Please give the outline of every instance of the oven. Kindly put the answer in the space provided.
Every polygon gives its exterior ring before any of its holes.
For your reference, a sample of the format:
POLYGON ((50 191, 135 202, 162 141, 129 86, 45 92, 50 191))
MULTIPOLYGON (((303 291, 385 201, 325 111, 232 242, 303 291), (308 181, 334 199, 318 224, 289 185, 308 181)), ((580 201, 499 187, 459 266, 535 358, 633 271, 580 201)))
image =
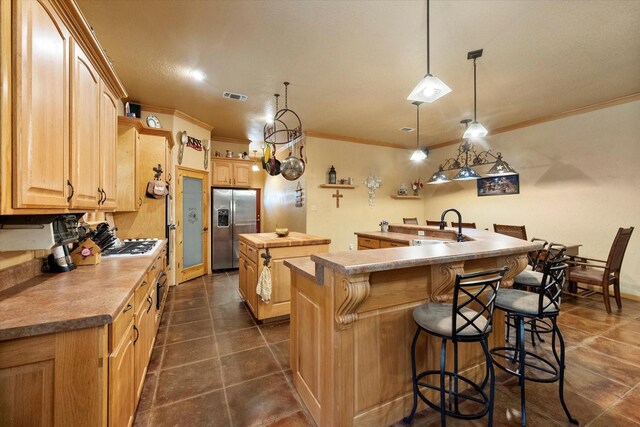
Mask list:
POLYGON ((155 283, 156 289, 156 309, 159 310, 163 302, 166 297, 168 291, 167 280, 167 275, 165 271, 162 271, 158 276, 155 283))

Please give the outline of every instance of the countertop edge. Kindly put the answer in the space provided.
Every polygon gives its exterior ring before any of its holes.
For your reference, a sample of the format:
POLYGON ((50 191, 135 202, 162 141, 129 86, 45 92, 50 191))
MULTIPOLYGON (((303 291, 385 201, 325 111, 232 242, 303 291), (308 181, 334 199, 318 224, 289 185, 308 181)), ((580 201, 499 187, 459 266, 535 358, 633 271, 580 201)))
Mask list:
MULTIPOLYGON (((111 324, 118 313, 122 310, 129 299, 134 295, 137 285, 147 272, 148 268, 152 265, 159 253, 167 246, 167 239, 162 239, 160 244, 152 253, 143 256, 149 259, 148 265, 140 270, 140 274, 137 279, 131 282, 130 289, 118 304, 113 312, 99 312, 95 315, 87 316, 64 320, 34 324, 28 324, 6 328, 0 328, 0 342, 9 340, 36 336, 102 326, 111 324)), ((105 258, 104 262, 109 258, 105 258)))

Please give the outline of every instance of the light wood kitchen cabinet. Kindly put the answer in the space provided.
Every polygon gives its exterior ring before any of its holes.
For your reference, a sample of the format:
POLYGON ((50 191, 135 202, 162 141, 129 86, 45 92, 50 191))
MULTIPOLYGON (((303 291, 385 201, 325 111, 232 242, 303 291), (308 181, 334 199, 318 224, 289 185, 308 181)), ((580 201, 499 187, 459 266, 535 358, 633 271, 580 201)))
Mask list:
POLYGON ((117 202, 117 177, 116 150, 118 134, 117 115, 117 102, 116 98, 105 84, 101 81, 100 116, 100 183, 99 187, 103 196, 99 201, 100 208, 104 210, 112 210, 116 208, 117 202))
POLYGON ((101 102, 100 89, 100 80, 96 70, 78 44, 72 38, 71 47, 71 113, 70 140, 71 156, 70 181, 72 186, 71 193, 70 207, 74 209, 96 209, 101 195, 99 191, 100 177, 100 127, 100 106, 101 102))
POLYGON ((153 306, 152 296, 147 293, 146 298, 139 307, 136 307, 136 311, 134 323, 134 360, 134 380, 136 403, 141 394, 146 374, 148 364, 153 347, 153 342, 155 337, 154 322, 153 316, 155 311, 152 312, 153 306))
POLYGON ((409 242, 402 242, 394 240, 390 240, 382 238, 378 239, 367 237, 358 236, 358 250, 362 250, 383 248, 400 247, 409 246, 409 242))
POLYGON ((288 237, 278 237, 273 233, 253 233, 240 235, 239 274, 239 288, 249 309, 258 320, 263 320, 290 314, 290 300, 291 296, 290 283, 290 269, 283 264, 286 259, 302 257, 307 257, 313 254, 328 252, 330 239, 295 232, 291 232, 288 237), (269 265, 271 276, 271 300, 267 303, 263 302, 256 292, 258 280, 264 268, 264 260, 263 255, 270 255, 269 265))
POLYGON ((103 127, 101 119, 112 114, 119 98, 126 97, 126 92, 75 2, 66 0, 45 0, 31 1, 7 0, 0 3, 0 24, 3 29, 0 44, 0 86, 10 90, 0 92, 0 164, 4 165, 0 171, 0 214, 35 213, 58 213, 94 210, 100 207, 113 210, 115 202, 115 180, 105 181, 100 167, 103 163, 105 172, 114 161, 113 152, 107 145, 102 150, 101 143, 108 140, 106 132, 111 132, 115 139, 116 126, 103 127), (101 92, 104 85, 111 93, 111 105, 103 118, 101 92), (101 190, 109 186, 106 200, 101 190), (103 159, 106 154, 113 157, 103 159))
POLYGON ((240 187, 247 188, 251 187, 252 181, 252 173, 251 168, 254 162, 250 160, 215 158, 212 161, 212 186, 219 187, 240 187))
POLYGON ((100 327, 89 328, 17 339, 0 343, 0 426, 101 426, 106 424, 107 385, 108 381, 107 362, 107 325, 100 327))
MULTIPOLYGON (((15 9, 14 56, 13 94, 14 100, 13 143, 12 147, 14 159, 12 177, 15 182, 13 197, 13 208, 67 208, 67 181, 69 177, 69 66, 70 34, 50 1, 17 1, 12 3, 15 9)), ((12 189, 8 185, 3 188, 3 209, 7 204, 7 197, 12 189)), ((3 54, 11 52, 10 46, 2 45, 3 54)), ((1 25, 8 25, 10 17, 4 17, 1 25)), ((9 2, 2 2, 6 10, 9 2)), ((9 154, 3 149, 3 155, 9 154)))
POLYGON ((133 330, 133 322, 127 323, 127 330, 129 331, 109 357, 109 418, 111 426, 131 426, 134 420, 136 397, 135 393, 134 360, 134 349, 132 332, 133 330))
POLYGON ((137 129, 132 125, 124 123, 120 123, 123 118, 119 117, 118 134, 116 153, 118 183, 117 190, 116 203, 118 212, 129 212, 136 211, 142 203, 141 195, 136 184, 136 161, 139 157, 139 134, 137 129))

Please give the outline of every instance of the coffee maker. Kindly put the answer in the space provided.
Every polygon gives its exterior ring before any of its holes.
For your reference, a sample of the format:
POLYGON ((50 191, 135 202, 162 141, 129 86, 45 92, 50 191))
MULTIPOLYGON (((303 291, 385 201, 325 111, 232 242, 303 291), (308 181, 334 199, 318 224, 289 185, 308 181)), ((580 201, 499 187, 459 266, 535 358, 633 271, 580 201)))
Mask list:
POLYGON ((34 250, 43 249, 53 249, 53 253, 49 255, 43 269, 50 272, 67 272, 76 268, 70 257, 68 245, 79 241, 78 220, 85 214, 77 214, 51 215, 28 215, 0 216, 0 251, 34 250))
POLYGON ((61 215, 52 222, 53 232, 57 243, 52 247, 53 251, 48 257, 47 261, 49 272, 67 272, 75 269, 76 267, 71 258, 68 245, 79 241, 78 224, 78 217, 75 215, 61 215))

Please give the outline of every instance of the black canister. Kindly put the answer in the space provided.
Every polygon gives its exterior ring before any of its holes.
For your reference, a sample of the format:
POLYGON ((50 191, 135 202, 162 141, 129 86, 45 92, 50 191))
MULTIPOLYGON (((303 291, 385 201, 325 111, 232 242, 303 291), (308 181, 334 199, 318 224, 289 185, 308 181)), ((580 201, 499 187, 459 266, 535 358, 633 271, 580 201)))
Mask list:
POLYGON ((336 172, 334 166, 332 165, 329 172, 328 177, 329 175, 329 184, 336 184, 336 172))

